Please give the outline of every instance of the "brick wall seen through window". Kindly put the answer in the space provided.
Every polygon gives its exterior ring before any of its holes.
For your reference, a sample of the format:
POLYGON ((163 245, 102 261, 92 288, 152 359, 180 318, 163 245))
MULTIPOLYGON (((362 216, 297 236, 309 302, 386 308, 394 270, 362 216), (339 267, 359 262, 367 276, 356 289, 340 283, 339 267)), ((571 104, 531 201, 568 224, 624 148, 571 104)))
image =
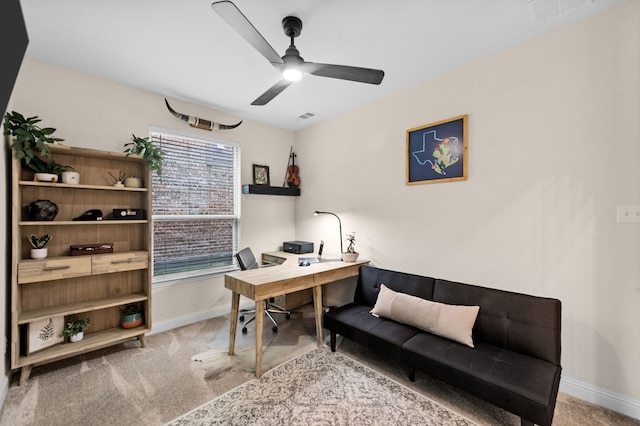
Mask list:
POLYGON ((153 174, 153 266, 154 276, 197 275, 227 270, 234 265, 233 253, 237 250, 239 219, 239 148, 237 144, 203 139, 152 129, 150 138, 163 152, 163 165, 161 175, 153 174))

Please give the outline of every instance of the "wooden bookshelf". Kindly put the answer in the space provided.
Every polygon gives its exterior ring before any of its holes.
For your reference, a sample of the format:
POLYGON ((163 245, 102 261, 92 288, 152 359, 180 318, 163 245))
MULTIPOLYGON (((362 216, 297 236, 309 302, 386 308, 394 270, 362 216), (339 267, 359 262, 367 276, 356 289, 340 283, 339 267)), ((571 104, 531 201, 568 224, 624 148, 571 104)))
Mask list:
POLYGON ((114 220, 109 216, 115 208, 146 209, 149 216, 151 211, 151 175, 142 157, 88 149, 53 145, 52 158, 60 164, 71 166, 73 170, 80 173, 80 185, 34 181, 34 173, 12 157, 12 212, 11 340, 10 344, 11 368, 15 370, 21 369, 20 385, 26 383, 33 367, 58 361, 72 356, 134 339, 145 345, 144 335, 151 330, 151 220, 114 220), (30 333, 39 332, 30 326, 36 322, 61 317, 91 318, 91 322, 83 340, 77 343, 63 342, 30 352, 26 341, 30 333), (141 303, 144 311, 144 325, 133 329, 120 328, 120 308, 129 303, 141 303), (37 200, 49 200, 57 204, 59 211, 53 221, 37 221, 28 216, 28 205, 37 200), (29 234, 41 235, 48 234, 54 236, 47 245, 49 255, 43 259, 30 259, 29 234), (113 253, 70 256, 70 245, 113 243, 113 253), (115 187, 109 172, 117 176, 120 172, 141 178, 145 184, 142 188, 115 187), (73 221, 91 208, 103 211, 103 221, 73 221))

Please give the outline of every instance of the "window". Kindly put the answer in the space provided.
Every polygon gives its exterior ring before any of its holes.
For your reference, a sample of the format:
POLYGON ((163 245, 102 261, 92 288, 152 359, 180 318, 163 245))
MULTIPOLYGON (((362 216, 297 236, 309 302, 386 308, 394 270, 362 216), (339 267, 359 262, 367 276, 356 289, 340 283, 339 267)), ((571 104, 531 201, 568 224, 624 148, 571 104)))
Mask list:
POLYGON ((150 133, 151 139, 163 152, 163 166, 161 175, 153 174, 152 210, 153 224, 153 268, 154 282, 225 271, 233 267, 239 232, 239 166, 240 149, 238 144, 211 140, 200 137, 187 136, 174 131, 152 128, 150 133))

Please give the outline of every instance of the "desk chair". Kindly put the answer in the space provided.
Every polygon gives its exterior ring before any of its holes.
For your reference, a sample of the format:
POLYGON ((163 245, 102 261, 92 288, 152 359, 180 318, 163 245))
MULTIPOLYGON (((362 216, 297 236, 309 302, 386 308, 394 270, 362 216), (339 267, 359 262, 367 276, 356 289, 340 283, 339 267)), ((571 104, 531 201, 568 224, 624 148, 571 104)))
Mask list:
MULTIPOLYGON (((244 270, 260 268, 257 262, 253 253, 249 247, 246 247, 235 255, 241 269, 244 270)), ((271 330, 276 333, 278 330, 277 323, 271 314, 284 314, 288 320, 292 313, 271 303, 275 300, 272 298, 265 300, 265 314, 271 321, 274 325, 271 330)), ((245 318, 245 314, 254 314, 254 316, 245 323, 242 329, 243 334, 247 334, 247 325, 255 319, 255 308, 251 309, 241 310, 241 315, 238 319, 243 322, 245 318)))

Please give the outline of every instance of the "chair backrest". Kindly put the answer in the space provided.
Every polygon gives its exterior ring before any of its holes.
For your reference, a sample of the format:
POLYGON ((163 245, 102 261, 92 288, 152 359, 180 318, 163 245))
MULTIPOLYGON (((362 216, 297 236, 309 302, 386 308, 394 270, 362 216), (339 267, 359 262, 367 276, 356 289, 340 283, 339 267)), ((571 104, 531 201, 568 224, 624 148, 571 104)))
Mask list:
POLYGON ((254 255, 250 248, 246 247, 240 251, 235 255, 240 267, 242 270, 255 269, 259 267, 254 255))

